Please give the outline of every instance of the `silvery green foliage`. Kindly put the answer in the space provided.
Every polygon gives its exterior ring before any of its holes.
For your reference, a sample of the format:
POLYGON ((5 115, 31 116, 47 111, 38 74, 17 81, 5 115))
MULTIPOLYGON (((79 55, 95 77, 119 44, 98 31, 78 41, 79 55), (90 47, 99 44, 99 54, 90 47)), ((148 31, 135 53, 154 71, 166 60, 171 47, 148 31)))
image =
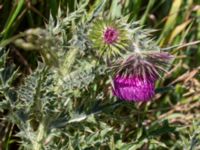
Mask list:
MULTIPOLYGON (((100 144, 109 141, 105 139, 100 139, 99 135, 104 136, 109 136, 104 134, 112 130, 110 126, 108 129, 106 124, 99 125, 96 121, 90 109, 87 112, 91 114, 86 114, 83 109, 78 107, 82 106, 86 104, 80 103, 79 106, 73 106, 75 102, 73 98, 76 92, 78 93, 83 87, 77 87, 78 89, 70 91, 67 84, 63 83, 63 85, 57 84, 57 74, 53 72, 50 68, 44 66, 40 66, 34 73, 26 78, 23 85, 18 88, 17 92, 17 98, 15 101, 15 106, 11 107, 13 110, 12 114, 10 114, 10 118, 14 124, 16 124, 21 131, 15 136, 21 137, 21 146, 25 149, 42 149, 40 148, 49 149, 65 149, 66 147, 70 147, 70 141, 71 143, 71 147, 75 147, 80 148, 87 147, 94 144, 100 144), (82 133, 71 132, 70 134, 70 130, 81 130, 79 131, 86 130, 92 135, 87 139, 92 141, 87 144, 82 134, 82 133), (101 127, 102 131, 98 133, 89 128, 88 125, 92 127, 97 125, 101 127), (37 145, 40 139, 41 145, 37 145), (80 121, 83 125, 78 125, 80 121), (79 143, 76 142, 78 139, 79 143), (58 140, 59 142, 54 142, 58 140), (63 140, 59 140, 63 138, 63 140), (43 143, 47 143, 46 145, 43 143)), ((97 128, 93 130, 100 130, 97 128)), ((78 101, 75 103, 79 103, 78 101)))
POLYGON ((16 97, 16 93, 14 92, 14 88, 11 86, 14 80, 18 77, 18 73, 13 64, 8 64, 6 63, 7 55, 8 54, 5 50, 4 48, 0 48, 0 92, 1 96, 4 96, 0 102, 0 109, 1 113, 5 108, 6 110, 14 106, 16 97))
POLYGON ((13 64, 11 64, 7 63, 7 57, 8 53, 6 52, 4 48, 0 48, 0 98, 1 96, 0 103, 0 123, 1 121, 0 128, 0 139, 1 143, 5 142, 7 139, 10 133, 10 130, 12 130, 12 125, 11 125, 9 117, 12 111, 15 107, 16 101, 16 97, 17 95, 13 87, 11 86, 15 80, 18 76, 19 75, 13 64), (5 113, 6 112, 8 113, 5 113), (5 114, 7 115, 4 115, 5 114))
POLYGON ((50 28, 48 24, 46 29, 31 29, 23 33, 18 39, 14 41, 15 45, 25 50, 38 51, 41 55, 45 63, 46 64, 39 64, 37 69, 32 74, 27 76, 15 89, 11 85, 10 78, 13 79, 16 73, 12 71, 12 73, 8 79, 8 83, 3 81, 1 92, 5 89, 2 96, 6 98, 5 102, 8 103, 7 109, 3 107, 3 100, 1 104, 2 111, 6 110, 10 110, 8 115, 9 121, 18 126, 19 132, 15 135, 19 137, 20 149, 32 149, 36 150, 45 149, 75 149, 96 148, 107 145, 111 138, 112 127, 103 122, 99 123, 93 115, 100 112, 99 103, 104 95, 95 88, 99 88, 97 82, 100 82, 102 76, 105 79, 106 69, 105 65, 99 65, 91 58, 86 53, 88 52, 80 52, 86 48, 81 47, 88 41, 80 39, 85 29, 78 30, 69 41, 64 32, 67 31, 62 29, 67 26, 76 18, 78 18, 76 11, 71 17, 67 17, 63 20, 57 19, 65 22, 56 22, 60 25, 50 28), (8 96, 6 90, 11 87, 14 97, 8 96), (93 90, 96 92, 92 95, 89 95, 87 90, 93 90), (86 61, 83 60, 81 55, 86 55, 86 61), (83 94, 88 96, 83 99, 82 96, 83 94), (93 85, 91 84, 94 80, 97 81, 93 85), (8 102, 12 100, 12 104, 8 102), (87 133, 88 137, 83 133, 87 133))
MULTIPOLYGON (((44 149, 48 150, 83 149, 119 149, 138 148, 150 140, 142 136, 138 136, 136 141, 132 141, 128 144, 122 140, 123 136, 122 132, 126 132, 124 126, 128 123, 126 117, 122 117, 118 116, 119 112, 113 110, 119 107, 124 107, 110 95, 109 85, 110 81, 109 76, 111 75, 106 65, 91 47, 91 42, 87 39, 86 30, 91 22, 101 11, 105 2, 106 1, 102 1, 91 15, 86 20, 81 20, 80 18, 84 12, 84 5, 80 7, 77 11, 63 18, 60 10, 56 21, 50 16, 50 23, 46 25, 46 29, 30 29, 21 34, 19 38, 13 42, 15 45, 27 51, 36 51, 41 54, 44 63, 39 63, 37 69, 31 74, 26 77, 21 83, 14 88, 11 84, 16 77, 17 71, 10 71, 10 75, 6 73, 9 77, 3 78, 1 92, 4 99, 1 104, 1 111, 8 110, 8 120, 17 126, 19 131, 16 135, 19 139, 20 149, 35 150, 39 150, 44 149), (73 24, 79 19, 77 25, 73 24), (72 31, 68 35, 66 31, 72 31), (113 122, 117 122, 115 126, 113 122), (4 103, 7 105, 2 105, 4 103)), ((134 110, 134 105, 127 105, 130 110, 134 110)), ((2 72, 2 76, 6 74, 2 72)))

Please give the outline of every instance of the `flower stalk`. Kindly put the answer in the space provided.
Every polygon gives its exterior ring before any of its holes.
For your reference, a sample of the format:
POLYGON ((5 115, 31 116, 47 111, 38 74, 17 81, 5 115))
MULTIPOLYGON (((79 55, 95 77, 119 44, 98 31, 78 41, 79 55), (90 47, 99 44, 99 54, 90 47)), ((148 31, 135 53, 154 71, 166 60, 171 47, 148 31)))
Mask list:
POLYGON ((34 143, 32 143, 33 145, 33 150, 41 150, 43 146, 43 142, 46 136, 46 129, 44 121, 43 123, 42 121, 39 125, 37 132, 36 140, 32 142, 34 143))

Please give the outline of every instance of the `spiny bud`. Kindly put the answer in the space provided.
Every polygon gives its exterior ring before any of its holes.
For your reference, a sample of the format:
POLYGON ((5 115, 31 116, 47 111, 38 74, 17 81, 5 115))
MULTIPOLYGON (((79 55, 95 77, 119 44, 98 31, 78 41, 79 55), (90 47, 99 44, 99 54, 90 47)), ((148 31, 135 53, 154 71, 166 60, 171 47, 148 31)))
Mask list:
POLYGON ((125 23, 122 22, 124 21, 118 20, 96 20, 92 25, 89 31, 89 35, 88 36, 92 43, 94 48, 97 50, 98 54, 103 55, 109 58, 112 56, 115 56, 121 54, 122 51, 125 51, 128 46, 130 41, 128 37, 128 31, 125 23))

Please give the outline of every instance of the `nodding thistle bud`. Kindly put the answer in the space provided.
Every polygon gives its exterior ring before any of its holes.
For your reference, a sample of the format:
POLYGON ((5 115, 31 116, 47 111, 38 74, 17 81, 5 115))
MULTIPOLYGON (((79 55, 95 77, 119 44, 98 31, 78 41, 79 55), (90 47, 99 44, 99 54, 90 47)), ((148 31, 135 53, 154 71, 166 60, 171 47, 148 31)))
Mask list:
POLYGON ((152 53, 136 54, 130 56, 124 60, 119 60, 117 63, 117 71, 116 75, 113 80, 113 94, 119 98, 123 100, 139 102, 145 102, 151 100, 155 94, 155 83, 159 77, 161 73, 167 65, 169 61, 172 57, 168 53, 160 52, 156 52, 152 53))
POLYGON ((126 24, 121 20, 99 20, 101 19, 94 21, 89 31, 89 35, 88 36, 91 41, 93 45, 93 47, 97 49, 97 53, 101 55, 103 54, 105 56, 109 58, 112 56, 115 56, 121 54, 121 51, 124 51, 128 47, 130 43, 129 44, 130 41, 128 37, 128 32, 126 24))

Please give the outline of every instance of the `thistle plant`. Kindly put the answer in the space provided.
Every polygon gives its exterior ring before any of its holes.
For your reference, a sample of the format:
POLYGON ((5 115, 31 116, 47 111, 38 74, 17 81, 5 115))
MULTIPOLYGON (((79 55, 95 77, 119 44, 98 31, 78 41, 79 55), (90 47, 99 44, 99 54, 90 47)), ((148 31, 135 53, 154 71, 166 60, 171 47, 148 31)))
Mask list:
POLYGON ((113 21, 111 20, 98 20, 94 21, 93 25, 89 33, 89 37, 97 51, 103 54, 108 60, 111 64, 113 64, 111 68, 115 69, 115 74, 113 78, 113 94, 119 98, 125 100, 130 101, 143 102, 151 100, 155 94, 155 83, 162 74, 162 72, 166 70, 172 56, 168 53, 160 51, 159 47, 155 45, 155 42, 149 38, 149 34, 152 30, 143 30, 139 28, 132 26, 137 23, 127 24, 122 22, 122 20, 113 21))

